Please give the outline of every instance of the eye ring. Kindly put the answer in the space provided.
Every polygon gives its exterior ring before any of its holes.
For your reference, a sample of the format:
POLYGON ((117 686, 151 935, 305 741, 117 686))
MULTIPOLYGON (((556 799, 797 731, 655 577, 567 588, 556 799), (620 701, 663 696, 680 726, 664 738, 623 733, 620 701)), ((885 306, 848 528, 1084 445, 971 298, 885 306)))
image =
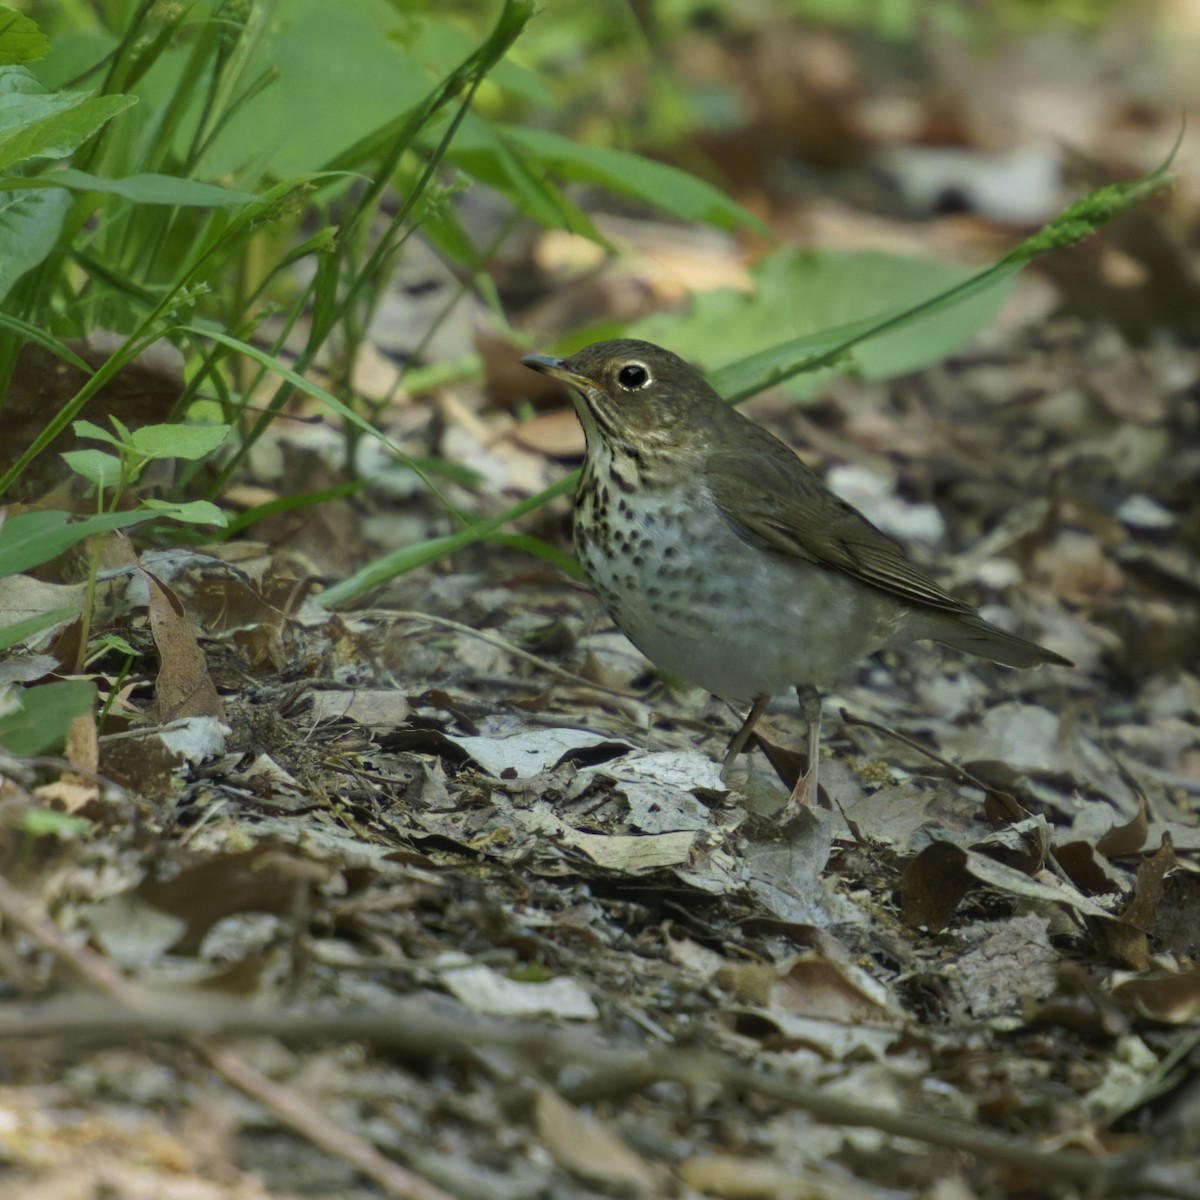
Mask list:
POLYGON ((649 370, 640 362, 631 362, 623 366, 617 374, 617 381, 622 388, 629 391, 639 390, 651 384, 651 376, 649 370))

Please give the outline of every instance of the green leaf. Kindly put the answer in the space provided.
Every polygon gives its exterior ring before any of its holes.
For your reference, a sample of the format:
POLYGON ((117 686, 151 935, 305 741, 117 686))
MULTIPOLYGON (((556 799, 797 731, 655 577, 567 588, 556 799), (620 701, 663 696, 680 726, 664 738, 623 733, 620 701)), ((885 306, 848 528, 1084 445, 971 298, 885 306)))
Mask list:
POLYGON ((286 495, 244 511, 225 524, 221 538, 226 539, 271 516, 304 508, 319 506, 334 500, 352 496, 371 483, 368 479, 360 478, 342 482, 330 488, 311 493, 286 495))
POLYGON ((61 187, 75 191, 113 194, 139 204, 205 208, 239 208, 260 202, 260 197, 253 193, 237 191, 215 184, 181 177, 154 173, 137 173, 113 179, 103 178, 71 168, 50 171, 35 177, 10 177, 0 180, 0 189, 61 187))
POLYGON ((771 233, 758 218, 711 185, 676 168, 616 149, 581 144, 547 131, 508 125, 501 127, 502 135, 515 152, 543 170, 553 172, 566 180, 595 183, 621 194, 635 197, 685 220, 705 222, 723 228, 747 227, 770 239, 771 233))
POLYGON ((222 527, 226 526, 226 517, 220 508, 208 501, 198 500, 189 502, 175 503, 146 498, 141 501, 142 505, 154 513, 184 523, 192 524, 211 525, 222 527))
POLYGON ((88 661, 92 662, 112 650, 130 657, 136 657, 137 651, 126 639, 114 633, 110 633, 95 639, 89 643, 88 652, 88 661))
MULTIPOLYGON (((478 45, 477 39, 465 30, 441 18, 426 19, 416 18, 417 34, 408 41, 408 48, 415 57, 434 68, 439 75, 445 76, 455 69, 478 45)), ((504 58, 494 66, 489 75, 490 81, 536 106, 552 108, 558 103, 557 98, 539 74, 504 58)))
POLYGON ((77 451, 64 452, 61 456, 70 469, 87 480, 100 490, 110 489, 120 483, 122 474, 122 463, 118 457, 97 449, 86 449, 77 451))
MULTIPOLYGON (((60 340, 49 334, 38 326, 6 313, 0 312, 0 327, 9 329, 16 333, 21 340, 40 345, 61 360, 70 364, 87 376, 92 374, 93 368, 60 340)), ((0 235, 0 263, 4 262, 4 243, 0 235)), ((0 302, 4 298, 0 292, 0 302)))
POLYGON ((41 31, 35 22, 7 6, 0 5, 0 65, 18 64, 42 58, 49 50, 49 40, 41 31))
POLYGON ((389 4, 318 0, 276 0, 265 32, 254 52, 255 71, 271 73, 271 84, 240 109, 224 126, 204 159, 204 174, 219 177, 253 164, 255 174, 268 173, 281 178, 310 174, 338 156, 364 131, 375 129, 418 107, 436 82, 423 65, 399 43, 406 19, 389 4))
POLYGON ((59 191, 23 191, 15 193, 0 193, 0 304, 5 299, 13 286, 22 275, 45 260, 56 247, 70 202, 69 194, 59 191))
MULTIPOLYGON (((533 170, 520 154, 515 152, 499 128, 468 112, 447 152, 447 159, 459 166, 473 178, 506 196, 528 217, 548 227, 567 229, 598 242, 603 242, 589 216, 575 205, 539 170, 533 170)), ((424 135, 426 142, 434 143, 444 130, 445 118, 430 123, 424 135)))
POLYGON ((519 502, 497 516, 483 520, 455 533, 427 540, 412 546, 402 547, 375 560, 318 596, 317 600, 323 607, 332 608, 352 603, 366 593, 400 575, 465 548, 498 532, 507 524, 541 507, 553 499, 573 491, 578 474, 576 470, 534 496, 519 502))
POLYGON ((130 440, 133 447, 148 459, 180 458, 191 461, 199 459, 212 452, 224 442, 230 431, 230 426, 223 424, 201 425, 175 424, 155 424, 141 427, 133 432, 130 440))
MULTIPOLYGON (((848 339, 943 293, 972 277, 970 269, 930 261, 871 252, 809 251, 788 248, 770 254, 753 268, 754 293, 721 289, 696 295, 688 312, 654 315, 632 326, 629 335, 665 344, 711 372, 742 360, 754 359, 753 370, 762 372, 779 362, 827 352, 848 339)), ((926 313, 904 326, 863 341, 841 363, 868 378, 889 378, 912 370, 956 350, 992 319, 1008 292, 1011 276, 994 279, 988 289, 958 304, 926 313)), ((810 392, 821 377, 807 374, 790 385, 793 392, 810 392)), ((719 382, 728 391, 740 392, 744 379, 723 372, 719 382)))
POLYGON ((81 419, 73 422, 72 427, 73 431, 77 437, 82 438, 102 441, 115 447, 122 448, 125 444, 120 438, 104 428, 86 420, 81 419))
POLYGON ((23 66, 0 67, 0 172, 31 159, 66 157, 110 119, 136 102, 136 97, 120 95, 93 97, 81 92, 46 93, 36 79, 23 66))
POLYGON ((101 514, 77 520, 69 513, 57 510, 27 512, 7 519, 0 527, 0 577, 19 573, 51 560, 89 536, 142 523, 155 515, 148 511, 139 511, 101 514))
POLYGON ((396 444, 362 416, 333 395, 258 347, 233 337, 219 330, 198 325, 183 325, 178 327, 179 331, 215 341, 256 361, 296 388, 324 404, 343 419, 363 433, 374 438, 389 449, 403 462, 411 461, 396 444))
POLYGON ((59 622, 70 619, 78 615, 79 609, 75 607, 67 607, 36 614, 0 629, 0 651, 4 651, 24 641, 45 629, 59 622))
POLYGON ((34 837, 51 835, 68 840, 89 833, 93 828, 93 824, 85 818, 54 810, 34 808, 23 813, 19 823, 21 831, 34 837))
POLYGON ((0 745, 15 756, 24 757, 42 754, 61 748, 71 723, 76 717, 93 710, 96 700, 96 689, 89 680, 66 680, 18 690, 9 696, 17 698, 19 710, 0 717, 0 745))

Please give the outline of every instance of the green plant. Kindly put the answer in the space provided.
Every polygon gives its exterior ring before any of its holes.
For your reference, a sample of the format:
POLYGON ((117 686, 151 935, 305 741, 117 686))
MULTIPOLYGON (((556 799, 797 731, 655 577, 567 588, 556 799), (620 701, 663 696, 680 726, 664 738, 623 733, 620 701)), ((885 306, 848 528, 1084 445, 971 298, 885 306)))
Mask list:
MULTIPOLYGON (((98 511, 115 511, 147 466, 152 462, 169 459, 200 460, 214 451, 228 438, 230 427, 223 424, 156 424, 143 426, 131 431, 115 418, 109 416, 115 432, 111 433, 89 421, 76 421, 73 426, 76 437, 104 442, 112 450, 88 449, 66 452, 61 456, 70 468, 95 488, 98 511)), ((175 521, 219 526, 225 523, 224 515, 216 505, 202 500, 178 503, 142 498, 138 502, 142 508, 175 521)))
MULTIPOLYGON (((448 13, 372 0, 194 0, 182 5, 106 0, 92 10, 66 9, 50 29, 50 53, 33 23, 0 8, 0 96, 10 96, 0 128, 0 258, 7 295, 0 316, 0 386, 16 366, 21 344, 33 340, 85 371, 85 381, 0 477, 0 495, 72 424, 109 448, 74 451, 68 461, 112 497, 135 479, 152 437, 170 438, 198 396, 213 396, 235 435, 207 494, 215 502, 273 419, 300 392, 316 399, 342 420, 349 466, 356 437, 379 435, 349 386, 350 370, 394 261, 418 228, 503 317, 484 265, 494 242, 476 245, 457 216, 456 198, 465 187, 487 187, 505 197, 515 214, 603 240, 564 184, 597 184, 685 220, 762 229, 752 216, 708 184, 634 154, 534 126, 555 98, 544 77, 515 61, 535 12, 528 0, 501 0, 488 21, 479 5, 448 13), (187 359, 186 382, 150 429, 105 429, 96 399, 147 346, 163 336, 177 343, 187 359), (93 370, 67 341, 101 327, 117 330, 124 340, 93 370), (331 384, 318 388, 306 374, 319 361, 331 384), (248 407, 269 379, 273 383, 260 409, 248 407)), ((777 326, 758 342, 736 342, 735 361, 714 362, 716 383, 733 399, 816 368, 887 370, 912 363, 911 346, 950 348, 981 323, 1005 278, 1051 243, 1081 237, 1141 193, 1132 188, 1089 203, 982 274, 963 280, 925 264, 891 265, 887 293, 866 279, 881 266, 855 257, 778 255, 761 268, 759 301, 709 297, 690 318, 699 341, 707 304, 717 324, 732 314, 749 330, 797 286, 797 272, 820 269, 823 290, 839 282, 850 298, 837 329, 822 329, 827 310, 777 326)), ((345 602, 373 581, 483 538, 507 538, 505 524, 571 486, 564 483, 487 520, 443 504, 457 528, 444 537, 408 548, 326 595, 329 603, 345 602)), ((182 500, 142 501, 136 514, 199 512, 182 500)), ((56 536, 86 536, 61 513, 56 536)), ((525 538, 521 545, 561 562, 561 553, 525 538)), ((584 13, 596 41, 613 34, 584 13)), ((319 502, 319 496, 281 498, 280 506, 319 502)), ((110 511, 83 523, 127 517, 110 511)), ((621 34, 639 54, 632 26, 621 34)), ((688 339, 686 318, 671 336, 688 339)))

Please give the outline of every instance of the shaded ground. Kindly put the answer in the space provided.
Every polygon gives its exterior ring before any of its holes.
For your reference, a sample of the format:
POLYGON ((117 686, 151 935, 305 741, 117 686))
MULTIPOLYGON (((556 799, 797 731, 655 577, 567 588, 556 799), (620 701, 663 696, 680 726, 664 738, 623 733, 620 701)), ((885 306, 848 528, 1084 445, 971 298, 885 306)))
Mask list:
MULTIPOLYGON (((376 547, 409 545, 454 525, 405 470, 379 463, 364 495, 267 526, 213 558, 166 551, 141 556, 165 590, 113 600, 109 617, 144 657, 121 691, 98 747, 72 747, 75 778, 53 763, 5 763, 0 911, 4 913, 0 1173, 7 1197, 528 1196, 657 1195, 744 1197, 1197 1195, 1196 1023, 1200 1016, 1200 676, 1200 419, 1194 395, 1200 352, 1172 334, 1136 343, 1094 276, 1086 315, 1063 299, 1096 262, 1078 258, 1020 286, 992 328, 953 360, 888 383, 834 380, 812 406, 766 395, 748 410, 799 446, 839 490, 990 616, 1070 657, 1078 666, 1011 673, 921 645, 862 664, 827 700, 823 783, 833 804, 783 841, 771 821, 801 737, 792 705, 783 699, 726 788, 715 766, 737 717, 709 696, 659 681, 581 588, 518 545, 480 545, 382 588, 369 610, 332 615, 318 605, 311 577, 338 578, 376 547), (198 713, 182 743, 144 736, 124 713, 164 701, 169 687, 198 713), (24 818, 50 798, 88 822, 36 838, 24 818), (233 733, 222 743, 203 683, 204 664, 233 733)), ((387 428, 413 452, 470 466, 480 484, 441 483, 453 504, 499 509, 568 471, 579 438, 561 396, 529 393, 508 349, 485 343, 486 391, 473 381, 388 407, 387 428)), ((624 260, 560 288, 561 242, 544 237, 529 249, 548 284, 525 310, 526 327, 547 338, 569 325, 570 296, 595 316, 619 312, 662 265, 672 231, 623 216, 624 260)), ((340 439, 300 424, 280 430, 276 472, 260 465, 255 483, 284 493, 333 483, 340 439)), ((737 247, 701 236, 679 257, 725 281, 743 269, 737 247)), ((565 548, 569 508, 559 501, 521 529, 565 548)), ((390 358, 360 363, 362 389, 388 391, 390 358)), ((1122 234, 1137 245, 1167 232, 1147 213, 1122 234)), ((460 312, 447 336, 472 337, 472 315, 460 312)), ((394 327, 412 317, 400 289, 394 327)))

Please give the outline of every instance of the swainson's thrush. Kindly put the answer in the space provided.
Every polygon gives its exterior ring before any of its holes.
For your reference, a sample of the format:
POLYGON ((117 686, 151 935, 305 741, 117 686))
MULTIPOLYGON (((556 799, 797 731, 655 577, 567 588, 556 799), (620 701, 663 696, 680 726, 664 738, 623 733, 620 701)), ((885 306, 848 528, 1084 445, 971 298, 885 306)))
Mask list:
POLYGON ((586 577, 618 627, 658 668, 725 698, 754 702, 726 755, 726 766, 743 747, 772 694, 796 686, 808 727, 809 769, 792 791, 790 804, 805 803, 817 794, 820 705, 819 690, 860 658, 892 644, 925 638, 1014 668, 1069 661, 1057 654, 987 623, 972 606, 942 590, 860 513, 833 493, 782 441, 726 404, 697 370, 669 351, 639 340, 597 342, 565 360, 530 354, 522 362, 568 386, 586 435, 586 457, 575 496, 574 543, 586 577))

